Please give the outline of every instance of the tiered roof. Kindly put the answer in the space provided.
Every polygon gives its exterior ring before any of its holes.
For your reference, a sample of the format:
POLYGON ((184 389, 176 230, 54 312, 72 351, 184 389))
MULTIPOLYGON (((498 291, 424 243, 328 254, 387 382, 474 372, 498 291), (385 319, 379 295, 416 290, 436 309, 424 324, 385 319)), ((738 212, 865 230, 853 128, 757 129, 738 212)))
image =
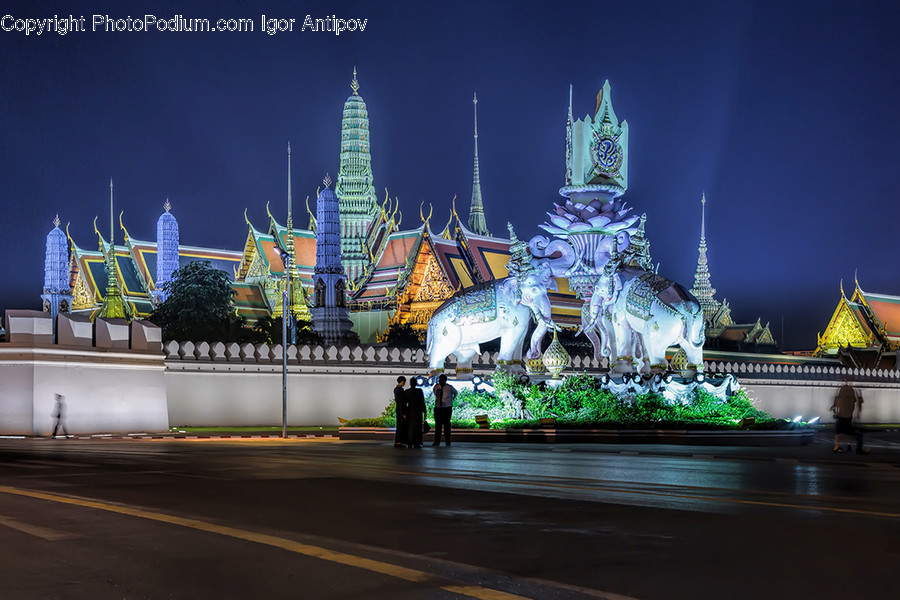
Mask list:
POLYGON ((885 352, 891 352, 900 348, 900 296, 865 292, 856 280, 853 294, 848 300, 841 285, 841 299, 824 333, 819 336, 816 353, 820 355, 837 355, 842 348, 863 348, 878 349, 885 352))

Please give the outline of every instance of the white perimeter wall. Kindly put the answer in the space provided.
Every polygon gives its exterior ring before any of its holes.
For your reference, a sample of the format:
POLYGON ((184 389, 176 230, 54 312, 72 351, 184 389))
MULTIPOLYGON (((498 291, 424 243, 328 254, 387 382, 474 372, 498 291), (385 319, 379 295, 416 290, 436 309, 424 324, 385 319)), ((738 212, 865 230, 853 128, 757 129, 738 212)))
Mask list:
MULTIPOLYGON (((122 350, 9 342, 0 344, 0 435, 46 435, 52 431, 55 392, 67 397, 67 427, 73 433, 164 431, 171 426, 274 426, 282 424, 282 370, 280 346, 167 342, 163 352, 122 350)), ((426 374, 427 365, 423 351, 376 347, 328 348, 316 347, 288 347, 288 423, 292 425, 336 425, 339 418, 378 417, 391 398, 397 375, 426 374)), ((900 424, 900 374, 827 367, 786 368, 769 365, 710 365, 707 372, 733 372, 755 400, 758 407, 782 419, 802 415, 805 421, 819 415, 823 423, 833 421, 829 407, 845 375, 853 378, 864 399, 863 422, 900 424)), ((495 357, 485 353, 472 365, 480 375, 493 371, 495 357)), ((588 359, 574 359, 573 370, 599 374, 599 366, 588 359)))
MULTIPOLYGON (((751 397, 756 400, 756 406, 778 418, 792 419, 800 414, 807 421, 819 415, 821 423, 830 423, 834 422, 830 408, 842 382, 809 381, 805 382, 754 381, 745 379, 743 385, 751 397)), ((900 423, 900 387, 896 384, 868 383, 854 382, 853 386, 860 392, 863 402, 861 422, 874 423, 900 423)))
MULTIPOLYGON (((167 373, 166 382, 170 423, 174 426, 231 426, 280 425, 282 421, 282 376, 280 371, 237 370, 185 371, 172 369, 167 373)), ((397 375, 370 373, 319 373, 307 372, 291 372, 288 378, 288 425, 338 425, 338 417, 346 419, 379 416, 392 398, 397 375)))
POLYGON ((70 433, 162 431, 168 429, 168 414, 166 402, 164 356, 156 353, 117 352, 75 348, 25 348, 3 343, 0 351, 0 435, 49 435, 55 424, 55 393, 65 395, 65 423, 70 433))

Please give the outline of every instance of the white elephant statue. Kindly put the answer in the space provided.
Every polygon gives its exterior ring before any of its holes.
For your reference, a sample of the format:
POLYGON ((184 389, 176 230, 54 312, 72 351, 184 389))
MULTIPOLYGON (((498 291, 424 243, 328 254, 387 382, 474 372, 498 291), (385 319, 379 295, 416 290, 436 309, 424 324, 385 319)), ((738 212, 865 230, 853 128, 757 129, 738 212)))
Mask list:
POLYGON ((429 322, 427 332, 427 352, 429 356, 429 368, 433 372, 443 369, 445 359, 451 354, 455 354, 459 370, 469 368, 474 357, 480 353, 480 344, 500 337, 499 365, 521 365, 523 344, 532 316, 537 323, 527 356, 530 360, 541 355, 541 343, 548 329, 557 327, 552 321, 548 289, 558 289, 549 268, 540 266, 518 277, 509 277, 484 283, 459 291, 435 310, 429 322))
POLYGON ((668 365, 665 356, 668 347, 677 345, 684 349, 689 363, 696 371, 702 371, 703 359, 702 351, 705 340, 705 326, 702 308, 698 300, 682 286, 652 272, 634 268, 625 268, 611 272, 607 270, 600 276, 593 291, 589 311, 590 322, 581 329, 586 332, 596 330, 605 340, 601 346, 610 358, 634 362, 645 358, 649 361, 651 371, 667 370, 668 365))

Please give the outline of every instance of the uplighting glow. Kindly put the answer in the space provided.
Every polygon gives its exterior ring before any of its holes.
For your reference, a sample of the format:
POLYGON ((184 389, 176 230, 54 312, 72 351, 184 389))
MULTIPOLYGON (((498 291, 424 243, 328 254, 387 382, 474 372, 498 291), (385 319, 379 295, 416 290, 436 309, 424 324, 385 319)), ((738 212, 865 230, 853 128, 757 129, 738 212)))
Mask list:
POLYGON ((792 422, 794 423, 798 423, 802 419, 802 415, 799 415, 795 417, 792 422))
POLYGON ((815 423, 819 421, 820 417, 818 416, 815 417, 809 421, 808 422, 810 425, 815 423))

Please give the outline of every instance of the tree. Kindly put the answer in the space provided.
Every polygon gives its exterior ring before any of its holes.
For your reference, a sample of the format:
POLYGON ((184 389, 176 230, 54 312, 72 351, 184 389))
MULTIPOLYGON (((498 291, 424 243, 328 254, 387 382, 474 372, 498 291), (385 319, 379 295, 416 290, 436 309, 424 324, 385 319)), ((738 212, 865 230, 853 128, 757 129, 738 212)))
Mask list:
POLYGON ((392 323, 388 328, 382 340, 387 346, 406 348, 404 347, 416 348, 423 345, 422 341, 414 328, 409 324, 392 323))
MULTIPOLYGON (((251 341, 280 344, 282 340, 282 317, 262 316, 253 327, 251 341)), ((313 345, 322 343, 322 337, 314 331, 310 320, 306 319, 296 319, 294 322, 296 330, 295 343, 313 345)))
POLYGON ((167 299, 155 309, 149 320, 163 328, 163 339, 173 339, 181 341, 228 341, 240 336, 244 321, 235 314, 233 303, 234 292, 226 273, 214 268, 209 261, 194 261, 173 272, 172 279, 161 287, 168 295, 167 299))

